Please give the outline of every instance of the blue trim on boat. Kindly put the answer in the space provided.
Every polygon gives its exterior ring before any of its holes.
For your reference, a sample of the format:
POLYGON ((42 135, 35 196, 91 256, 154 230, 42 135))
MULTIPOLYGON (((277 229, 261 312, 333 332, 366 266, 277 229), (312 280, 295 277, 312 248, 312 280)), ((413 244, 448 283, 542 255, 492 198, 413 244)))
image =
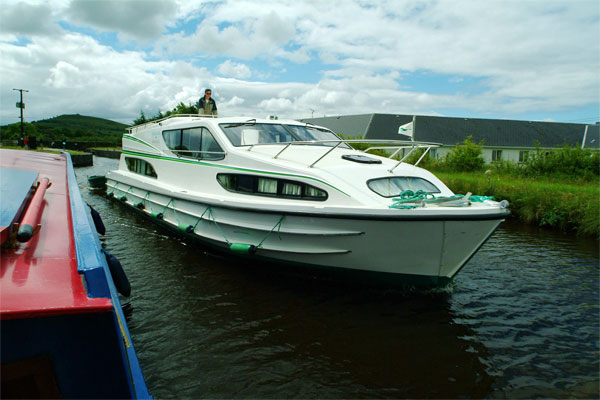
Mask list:
POLYGON ((130 335, 115 286, 105 257, 101 250, 102 248, 94 226, 89 207, 83 202, 75 174, 71 158, 68 153, 63 153, 67 159, 67 170, 68 186, 71 209, 78 272, 84 276, 87 287, 89 297, 103 297, 111 299, 113 306, 113 314, 118 335, 122 338, 120 342, 123 363, 127 372, 130 391, 132 398, 152 398, 148 391, 130 335))

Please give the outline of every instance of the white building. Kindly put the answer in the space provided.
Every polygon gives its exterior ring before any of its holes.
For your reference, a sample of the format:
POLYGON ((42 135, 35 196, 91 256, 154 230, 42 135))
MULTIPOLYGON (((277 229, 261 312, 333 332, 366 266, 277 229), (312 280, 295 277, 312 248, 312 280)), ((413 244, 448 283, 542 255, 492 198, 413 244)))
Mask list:
MULTIPOLYGON (((568 145, 588 148, 596 151, 600 149, 600 127, 598 123, 592 125, 564 123, 487 119, 457 118, 430 116, 415 116, 414 140, 419 141, 441 143, 441 148, 431 150, 434 158, 442 158, 456 146, 470 136, 475 144, 483 143, 482 155, 486 163, 504 160, 517 163, 526 161, 530 153, 536 150, 536 146, 543 150, 550 151, 568 145)), ((409 140, 406 136, 398 133, 400 126, 413 121, 413 115, 381 114, 369 114, 303 119, 302 121, 324 126, 345 137, 370 139, 409 140)))

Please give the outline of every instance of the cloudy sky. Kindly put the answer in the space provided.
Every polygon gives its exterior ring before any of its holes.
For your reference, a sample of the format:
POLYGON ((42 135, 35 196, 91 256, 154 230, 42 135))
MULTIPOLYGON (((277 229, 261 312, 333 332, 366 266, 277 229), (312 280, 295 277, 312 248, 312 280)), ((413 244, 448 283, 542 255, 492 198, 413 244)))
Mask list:
POLYGON ((596 0, 522 0, 518 1, 444 0, 435 1, 391 0, 236 0, 229 1, 165 0, 84 0, 20 1, 2 0, 0 12, 0 124, 18 122, 18 93, 13 88, 29 89, 24 98, 26 122, 75 113, 131 123, 143 110, 147 116, 171 109, 180 102, 196 102, 206 86, 212 88, 221 115, 278 116, 294 118, 371 113, 386 113, 593 123, 600 120, 600 2, 596 0))

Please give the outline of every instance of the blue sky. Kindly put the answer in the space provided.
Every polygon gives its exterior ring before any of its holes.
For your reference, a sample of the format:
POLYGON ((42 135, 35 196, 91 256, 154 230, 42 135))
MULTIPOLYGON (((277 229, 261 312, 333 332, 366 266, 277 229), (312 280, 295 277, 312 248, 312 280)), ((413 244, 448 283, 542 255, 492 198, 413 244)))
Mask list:
POLYGON ((296 1, 288 0, 187 1, 181 0, 85 0, 23 1, 3 0, 0 12, 0 124, 17 122, 19 114, 15 106, 19 94, 11 88, 29 89, 25 96, 27 122, 75 112, 130 123, 141 111, 150 116, 173 108, 178 102, 195 103, 206 87, 211 87, 221 115, 265 116, 274 114, 289 118, 376 113, 432 115, 587 123, 600 122, 600 2, 581 0, 479 1, 473 0, 403 1, 383 0, 296 1))

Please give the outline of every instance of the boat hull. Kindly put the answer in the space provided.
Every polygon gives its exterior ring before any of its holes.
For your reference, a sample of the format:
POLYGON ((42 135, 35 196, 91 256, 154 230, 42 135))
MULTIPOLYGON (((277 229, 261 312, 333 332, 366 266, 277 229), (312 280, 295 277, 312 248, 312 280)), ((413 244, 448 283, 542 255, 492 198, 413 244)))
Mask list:
POLYGON ((2 213, 2 252, 0 259, 0 312, 1 398, 151 398, 146 385, 126 322, 111 270, 111 264, 101 243, 91 209, 82 199, 72 161, 68 153, 54 154, 0 149, 0 206, 2 213), (21 227, 32 227, 27 235, 21 235, 21 227))
POLYGON ((246 209, 187 200, 128 185, 118 185, 116 181, 108 179, 108 192, 111 196, 183 235, 198 240, 214 249, 245 257, 286 265, 315 267, 323 270, 348 272, 355 276, 370 277, 377 281, 420 286, 446 286, 464 265, 502 222, 506 213, 499 213, 467 217, 449 214, 418 218, 411 216, 380 217, 314 214, 246 209))

